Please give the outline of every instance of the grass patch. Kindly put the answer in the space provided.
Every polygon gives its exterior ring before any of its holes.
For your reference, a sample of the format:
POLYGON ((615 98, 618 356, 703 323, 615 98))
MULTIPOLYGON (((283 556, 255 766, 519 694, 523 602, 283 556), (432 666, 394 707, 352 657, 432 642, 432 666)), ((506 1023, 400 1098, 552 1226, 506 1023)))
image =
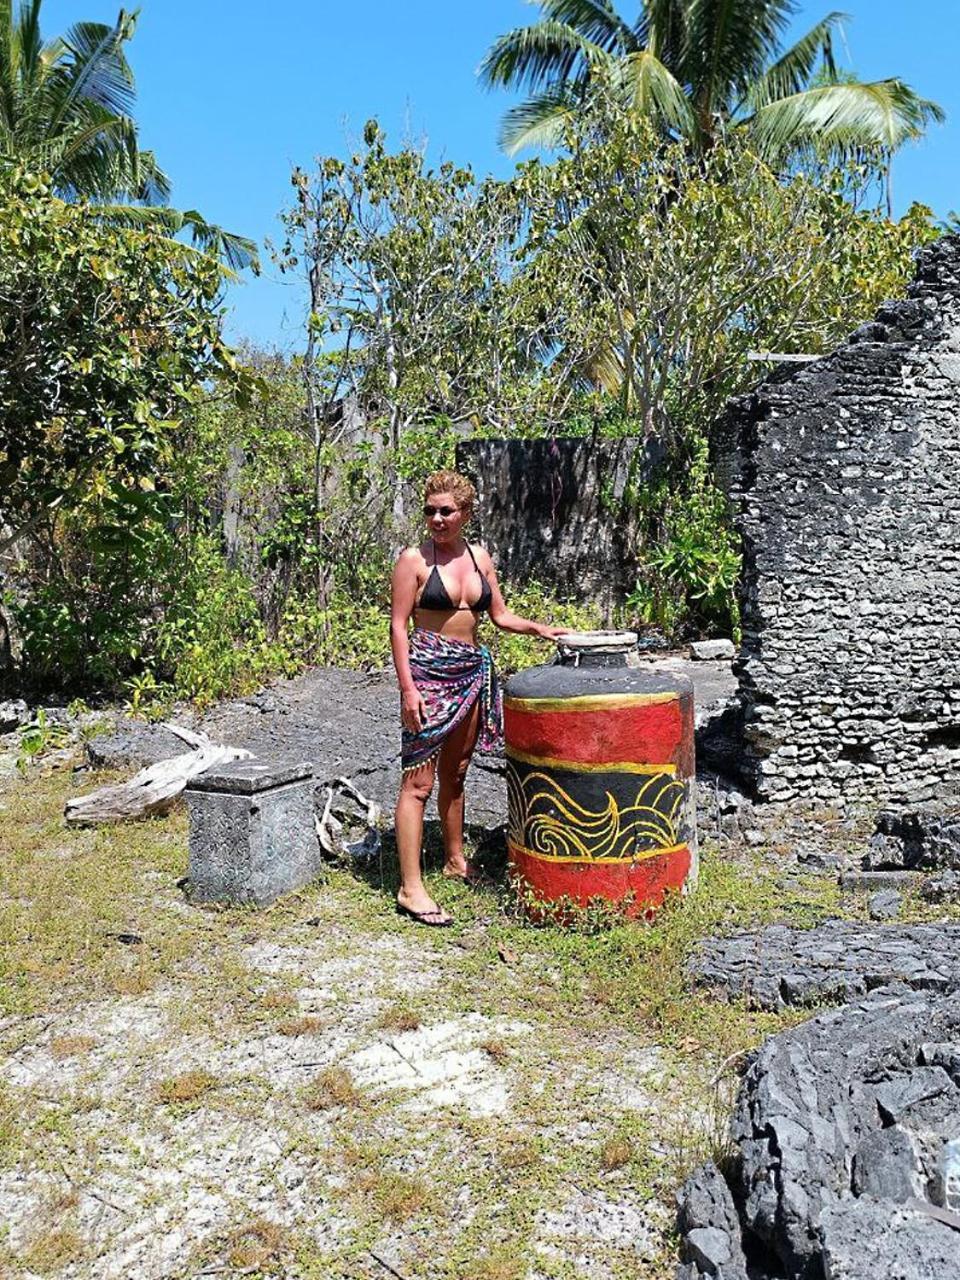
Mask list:
POLYGON ((290 992, 277 990, 266 993, 261 999, 262 1008, 271 1011, 288 1012, 296 1008, 298 1003, 295 995, 290 992))
POLYGON ((371 1173, 360 1181, 360 1188, 372 1197, 380 1213, 391 1222, 401 1223, 433 1207, 434 1197, 429 1185, 421 1178, 390 1171, 371 1173))
POLYGON ((323 1019, 309 1014, 295 1018, 283 1020, 276 1025, 276 1031, 283 1036, 294 1038, 317 1034, 327 1025, 323 1019))
POLYGON ((600 1166, 604 1171, 609 1172, 619 1169, 630 1163, 634 1153, 633 1145, 629 1139, 621 1135, 617 1135, 606 1140, 602 1145, 600 1151, 600 1166))
POLYGON ((529 1169, 541 1163, 542 1156, 539 1142, 535 1136, 523 1133, 506 1134, 501 1140, 497 1152, 497 1158, 503 1169, 510 1170, 520 1170, 529 1169))
POLYGON ((54 1036, 50 1043, 50 1052, 55 1059, 62 1060, 72 1057, 81 1056, 91 1051, 98 1043, 93 1037, 81 1035, 54 1036))
POLYGON ((227 1235, 224 1252, 228 1266, 246 1271, 260 1271, 274 1263, 280 1262, 290 1247, 290 1233, 282 1226, 265 1218, 258 1218, 251 1222, 237 1227, 227 1235))
POLYGON ((69 1217, 69 1210, 75 1206, 75 1197, 68 1197, 55 1208, 48 1210, 49 1217, 44 1225, 36 1229, 18 1258, 19 1263, 28 1271, 43 1276, 54 1275, 68 1266, 79 1264, 86 1256, 88 1251, 87 1243, 69 1217))
POLYGON ((480 1050, 499 1065, 504 1065, 510 1057, 510 1050, 504 1040, 498 1037, 491 1037, 480 1043, 480 1050))
POLYGON ((376 1025, 382 1029, 399 1033, 415 1031, 421 1026, 421 1017, 415 1010, 405 1003, 400 1003, 389 1007, 381 1013, 377 1019, 376 1025))
POLYGON ((304 1100, 308 1109, 314 1111, 325 1111, 340 1108, 361 1108, 364 1100, 356 1087, 350 1074, 342 1067, 332 1066, 324 1069, 309 1083, 304 1092, 304 1100))
POLYGON ((167 1105, 187 1104, 196 1101, 216 1087, 218 1082, 214 1075, 203 1069, 193 1069, 161 1081, 155 1086, 154 1095, 159 1104, 167 1105))
POLYGON ((158 875, 172 884, 186 869, 185 814, 99 829, 64 829, 62 805, 74 788, 70 775, 33 776, 0 806, 0 845, 6 852, 0 864, 0 1014, 45 1013, 65 999, 101 996, 105 990, 138 996, 183 965, 195 947, 196 935, 187 922, 171 913, 152 915, 152 892, 158 875), (127 947, 118 942, 115 935, 130 932, 132 922, 142 916, 151 923, 135 930, 145 938, 145 946, 127 947))
POLYGON ((523 1280, 527 1274, 527 1262, 517 1256, 513 1250, 503 1248, 498 1249, 466 1265, 462 1273, 462 1280, 523 1280))

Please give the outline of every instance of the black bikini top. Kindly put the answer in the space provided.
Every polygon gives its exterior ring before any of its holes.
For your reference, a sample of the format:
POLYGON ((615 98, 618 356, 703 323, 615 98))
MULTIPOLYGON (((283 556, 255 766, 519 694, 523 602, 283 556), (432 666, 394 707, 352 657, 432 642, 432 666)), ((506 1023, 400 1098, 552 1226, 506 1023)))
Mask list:
POLYGON ((455 611, 468 609, 476 614, 489 610, 492 599, 492 590, 486 576, 480 571, 473 553, 468 543, 467 549, 474 566, 481 579, 481 592, 477 601, 471 605, 454 606, 437 567, 435 543, 431 540, 433 546, 434 560, 432 570, 428 577, 416 607, 422 609, 441 611, 455 611))

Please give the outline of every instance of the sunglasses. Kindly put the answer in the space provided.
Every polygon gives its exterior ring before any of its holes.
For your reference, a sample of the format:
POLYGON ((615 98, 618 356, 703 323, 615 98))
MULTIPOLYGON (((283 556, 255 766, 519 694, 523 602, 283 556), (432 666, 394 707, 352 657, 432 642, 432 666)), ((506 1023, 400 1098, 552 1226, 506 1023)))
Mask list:
POLYGON ((434 506, 429 504, 425 504, 423 509, 425 517, 429 519, 437 515, 446 518, 458 513, 459 508, 452 506, 434 506))

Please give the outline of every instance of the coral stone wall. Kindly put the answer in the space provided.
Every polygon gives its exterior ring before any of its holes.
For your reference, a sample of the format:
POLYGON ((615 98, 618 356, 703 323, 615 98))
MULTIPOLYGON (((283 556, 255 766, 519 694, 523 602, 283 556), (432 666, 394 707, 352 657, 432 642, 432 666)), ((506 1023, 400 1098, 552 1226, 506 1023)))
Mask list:
POLYGON ((491 551, 501 577, 514 582, 536 581, 576 600, 592 600, 609 609, 635 586, 635 561, 629 552, 633 539, 631 504, 624 501, 630 490, 650 482, 662 460, 657 444, 632 438, 598 442, 579 438, 503 440, 489 439, 464 441, 457 445, 457 467, 473 478, 479 496, 471 534, 491 551))
POLYGON ((771 380, 757 392, 732 403, 717 435, 717 456, 739 509, 745 548, 742 651, 738 671, 745 714, 745 769, 759 796, 776 802, 802 797, 915 804, 960 795, 960 238, 952 235, 924 250, 907 300, 888 304, 832 355, 771 380))

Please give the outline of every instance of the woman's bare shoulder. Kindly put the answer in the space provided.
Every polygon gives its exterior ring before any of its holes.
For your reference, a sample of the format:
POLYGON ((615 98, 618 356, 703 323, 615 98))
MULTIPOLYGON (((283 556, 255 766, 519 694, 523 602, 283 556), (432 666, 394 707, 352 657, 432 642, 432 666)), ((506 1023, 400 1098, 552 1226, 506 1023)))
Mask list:
POLYGON ((485 547, 480 544, 470 544, 470 548, 479 566, 485 570, 494 568, 494 563, 489 553, 485 547))
POLYGON ((399 554, 397 561, 397 566, 408 566, 417 567, 424 563, 424 552, 422 546, 407 546, 399 554))

